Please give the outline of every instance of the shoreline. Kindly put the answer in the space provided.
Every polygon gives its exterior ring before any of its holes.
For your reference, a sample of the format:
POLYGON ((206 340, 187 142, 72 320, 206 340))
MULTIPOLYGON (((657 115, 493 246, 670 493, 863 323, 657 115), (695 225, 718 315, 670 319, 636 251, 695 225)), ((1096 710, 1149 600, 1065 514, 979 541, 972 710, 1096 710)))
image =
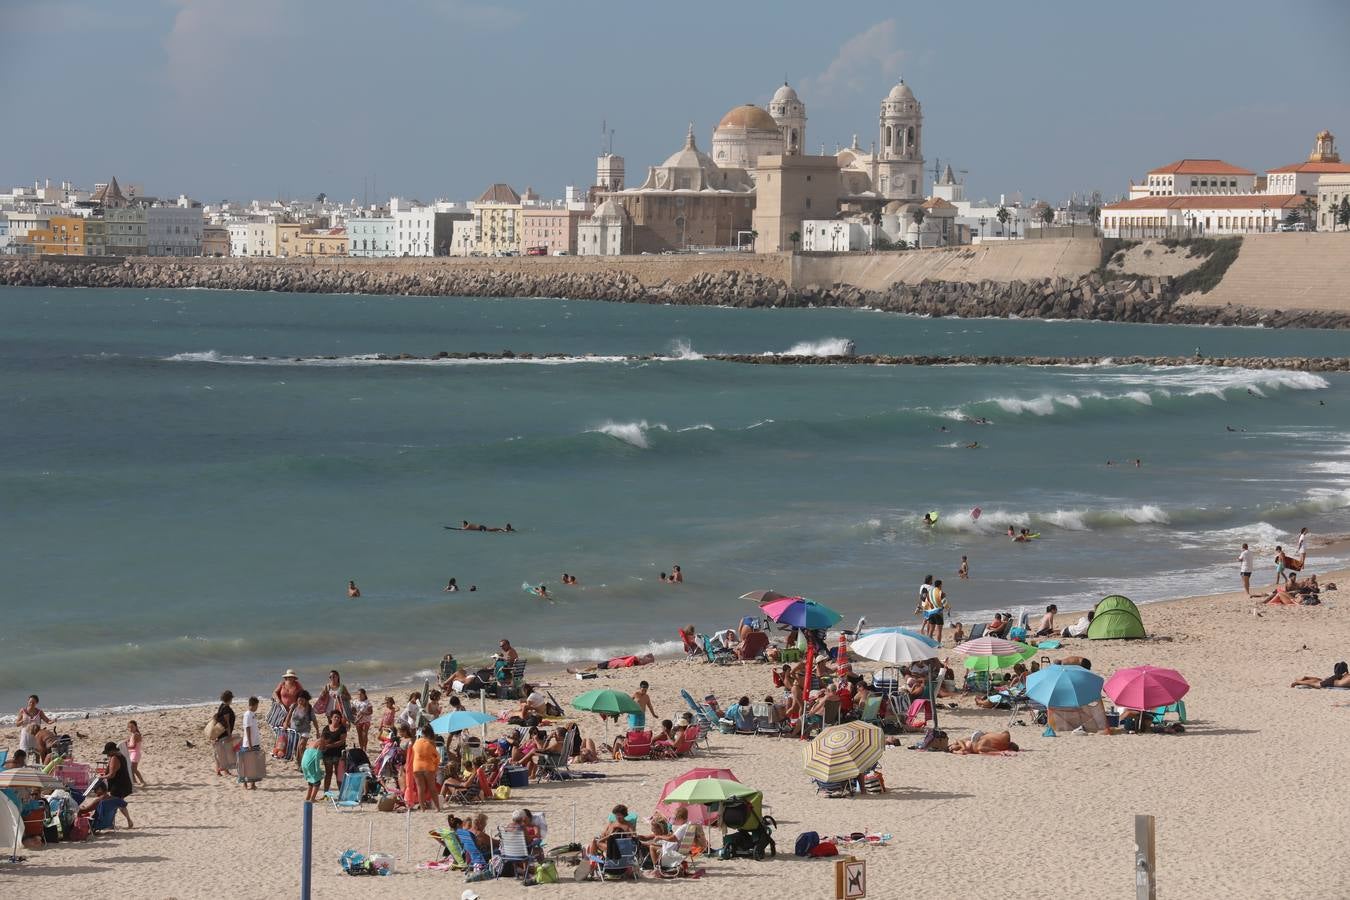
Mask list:
MULTIPOLYGON (((129 702, 85 709, 48 709, 53 716, 66 716, 57 721, 79 722, 94 721, 129 714, 178 712, 212 707, 218 702, 209 698, 179 702, 157 703, 129 702)), ((578 660, 570 662, 536 661, 537 657, 521 654, 529 662, 527 670, 528 681, 541 687, 556 688, 561 684, 584 683, 595 679, 580 680, 567 671, 568 667, 589 664, 596 660, 578 660)), ((421 689, 422 680, 437 681, 436 677, 410 672, 401 679, 377 685, 353 685, 352 690, 359 686, 367 689, 373 703, 378 701, 376 695, 393 695, 401 709, 400 693, 421 689)), ((1220 591, 1136 602, 1140 609, 1164 609, 1233 597, 1239 591, 1220 591)), ((1313 542, 1313 548, 1331 553, 1350 550, 1350 536, 1335 535, 1313 542)), ((1345 583, 1346 598, 1350 598, 1350 567, 1327 570, 1325 575, 1317 572, 1320 582, 1345 583)), ((1057 626, 1066 626, 1088 612, 1088 608, 1058 610, 1057 626)), ((656 664, 684 661, 686 657, 682 650, 655 653, 656 664)), ((893 623, 869 623, 864 630, 895 626, 914 627, 916 622, 906 619, 893 623)), ((11 728, 15 719, 14 714, 0 715, 0 728, 11 728)), ((264 705, 269 701, 271 691, 259 686, 257 695, 264 705)), ((940 647, 944 655, 950 654, 953 645, 947 640, 940 647)), ((235 691, 236 701, 241 701, 253 692, 235 691)), ((478 666, 475 657, 467 656, 459 661, 478 666)), ((958 612, 947 627, 964 621, 958 612)), ((837 630, 830 629, 832 636, 827 643, 837 642, 837 630)), ((1033 621, 1041 614, 1034 609, 1029 611, 1033 621)), ((1253 588, 1262 590, 1254 579, 1253 588)), ((490 665, 490 655, 483 658, 490 665)), ((641 671, 643 667, 638 667, 630 671, 641 671)), ((470 707, 476 698, 470 698, 470 707)))

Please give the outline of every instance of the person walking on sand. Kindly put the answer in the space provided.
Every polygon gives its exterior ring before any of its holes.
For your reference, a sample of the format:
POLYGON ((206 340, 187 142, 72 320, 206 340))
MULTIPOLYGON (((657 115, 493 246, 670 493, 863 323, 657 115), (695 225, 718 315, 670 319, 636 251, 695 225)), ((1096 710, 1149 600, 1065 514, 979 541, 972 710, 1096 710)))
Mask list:
POLYGON ((131 776, 135 782, 144 787, 148 784, 140 772, 139 765, 142 755, 143 737, 135 720, 129 720, 128 725, 128 737, 126 741, 127 754, 131 776))
POLYGON ((963 555, 961 558, 961 562, 958 568, 958 577, 962 580, 969 580, 969 565, 967 556, 963 555))
POLYGON ((349 599, 361 598, 361 591, 353 580, 349 580, 347 588, 347 595, 349 599))
POLYGON ((1308 539, 1309 535, 1307 527, 1302 527, 1297 539, 1296 551, 1301 566, 1306 563, 1307 547, 1308 539))
POLYGON ((39 706, 39 697, 31 694, 27 699, 26 705, 18 713, 14 724, 20 729, 19 736, 19 749, 29 753, 36 749, 36 743, 33 737, 37 731, 30 730, 31 726, 39 726, 52 723, 53 719, 44 712, 39 706))
POLYGON ((1244 542, 1237 558, 1239 565, 1239 570, 1244 592, 1247 596, 1251 597, 1250 580, 1253 570, 1253 554, 1249 547, 1248 543, 1244 542))
POLYGON ((933 582, 933 576, 929 573, 925 578, 919 589, 918 598, 915 609, 915 615, 919 617, 921 626, 924 622, 924 615, 929 607, 929 600, 933 582))
MULTIPOLYGON (((259 702, 257 696, 252 696, 247 699, 246 711, 243 718, 241 751, 256 751, 261 749, 261 733, 257 713, 259 702)), ((241 764, 241 773, 239 777, 239 782, 244 785, 246 790, 256 790, 256 779, 243 777, 241 764)))
POLYGON ((297 738, 294 759, 298 771, 304 772, 304 758, 308 747, 317 730, 316 714, 311 703, 311 696, 307 690, 301 690, 290 713, 288 727, 295 731, 297 738))
POLYGON ((1281 546, 1277 545, 1275 549, 1275 561, 1276 565, 1275 584, 1277 587, 1282 581, 1287 580, 1285 564, 1285 556, 1281 546))

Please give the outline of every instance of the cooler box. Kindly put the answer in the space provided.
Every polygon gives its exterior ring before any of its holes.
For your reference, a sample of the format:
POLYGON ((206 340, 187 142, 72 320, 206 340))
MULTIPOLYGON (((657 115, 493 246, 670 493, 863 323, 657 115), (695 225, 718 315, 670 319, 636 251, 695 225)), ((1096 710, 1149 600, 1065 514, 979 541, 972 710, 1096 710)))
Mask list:
POLYGON ((528 776, 528 770, 526 767, 509 765, 505 767, 502 779, 502 783, 512 788, 520 788, 527 787, 529 783, 528 776))

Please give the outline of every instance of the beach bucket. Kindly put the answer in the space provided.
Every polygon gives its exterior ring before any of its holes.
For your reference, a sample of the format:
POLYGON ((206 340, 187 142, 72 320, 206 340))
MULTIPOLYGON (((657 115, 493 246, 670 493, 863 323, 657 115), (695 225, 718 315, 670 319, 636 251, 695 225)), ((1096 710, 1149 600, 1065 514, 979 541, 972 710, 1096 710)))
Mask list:
POLYGON ((377 875, 388 875, 393 874, 395 861, 394 857, 390 855, 382 853, 373 853, 366 859, 371 872, 377 875))

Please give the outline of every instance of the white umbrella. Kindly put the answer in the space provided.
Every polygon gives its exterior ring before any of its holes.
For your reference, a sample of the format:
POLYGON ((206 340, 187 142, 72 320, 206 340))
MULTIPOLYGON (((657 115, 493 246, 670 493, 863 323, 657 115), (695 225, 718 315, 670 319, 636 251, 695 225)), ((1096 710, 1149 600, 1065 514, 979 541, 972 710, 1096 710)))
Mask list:
POLYGON ((868 659, 892 665, 906 665, 925 661, 934 658, 938 651, 932 645, 917 637, 898 631, 878 631, 867 633, 852 643, 851 650, 858 655, 868 659))

